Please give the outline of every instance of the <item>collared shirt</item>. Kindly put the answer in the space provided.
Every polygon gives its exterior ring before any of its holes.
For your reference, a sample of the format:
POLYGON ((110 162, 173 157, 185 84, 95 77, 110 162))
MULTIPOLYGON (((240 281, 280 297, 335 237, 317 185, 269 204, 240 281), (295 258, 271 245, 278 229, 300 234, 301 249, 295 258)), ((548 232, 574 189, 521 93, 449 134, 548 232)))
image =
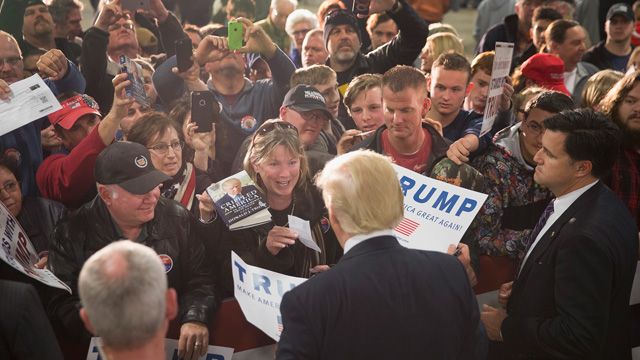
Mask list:
POLYGON ((573 93, 575 88, 577 77, 577 67, 573 70, 569 72, 564 72, 564 80, 565 86, 572 95, 573 93))
MULTIPOLYGON (((141 243, 147 238, 148 234, 148 223, 144 223, 139 234, 136 239, 128 239, 130 240, 139 243, 141 243)), ((111 221, 113 225, 113 227, 118 237, 118 239, 127 239, 120 227, 117 224, 113 218, 111 218, 111 221)))
POLYGON ((347 240, 344 245, 344 254, 346 254, 350 249, 359 244, 367 240, 375 237, 386 236, 395 236, 393 229, 386 229, 382 230, 375 231, 367 234, 359 234, 352 237, 347 240))
POLYGON ((539 241, 547 231, 560 217, 579 197, 596 184, 599 182, 597 180, 592 183, 556 198, 553 202, 554 212, 549 217, 546 223, 539 233, 523 260, 520 270, 523 268, 529 256, 539 241))

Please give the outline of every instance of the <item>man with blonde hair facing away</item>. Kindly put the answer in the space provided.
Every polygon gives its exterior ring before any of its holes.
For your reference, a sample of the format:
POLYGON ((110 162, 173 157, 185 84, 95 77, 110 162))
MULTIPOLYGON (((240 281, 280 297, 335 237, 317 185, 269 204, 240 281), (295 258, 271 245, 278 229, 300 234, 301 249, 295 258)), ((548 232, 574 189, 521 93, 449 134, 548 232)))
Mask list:
POLYGON ((160 359, 165 357, 164 339, 170 320, 176 317, 178 309, 176 290, 167 288, 167 280, 164 267, 157 253, 149 247, 127 240, 114 242, 92 255, 84 265, 80 273, 78 288, 83 307, 79 312, 85 327, 93 334, 102 338, 101 352, 108 360, 131 359, 160 359))
POLYGON ((403 195, 394 170, 389 159, 371 151, 356 151, 336 158, 328 163, 315 182, 322 191, 330 221, 340 245, 344 248, 344 256, 331 270, 317 275, 284 295, 280 308, 284 327, 276 355, 277 359, 339 359, 401 358, 466 359, 483 358, 485 343, 483 328, 479 325, 477 304, 464 268, 454 257, 440 253, 407 249, 399 244, 392 230, 403 218, 403 195))

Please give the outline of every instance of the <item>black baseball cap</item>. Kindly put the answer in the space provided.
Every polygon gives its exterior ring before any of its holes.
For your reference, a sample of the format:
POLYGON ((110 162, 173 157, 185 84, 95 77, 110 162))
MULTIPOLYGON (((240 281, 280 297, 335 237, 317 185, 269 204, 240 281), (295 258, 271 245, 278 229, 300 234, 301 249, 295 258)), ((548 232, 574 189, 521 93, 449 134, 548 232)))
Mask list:
POLYGON ((94 175, 97 183, 105 185, 118 185, 130 193, 138 195, 142 195, 147 193, 163 182, 170 179, 169 176, 155 169, 152 163, 149 151, 142 145, 137 143, 125 141, 121 141, 112 144, 103 150, 97 157, 94 171, 94 175))
POLYGON ((25 2, 25 9, 28 7, 36 5, 44 5, 46 6, 45 2, 41 0, 29 0, 25 2))
POLYGON ((625 17, 629 21, 635 21, 635 15, 631 7, 624 3, 616 3, 611 6, 608 11, 606 16, 606 20, 609 21, 616 15, 621 15, 625 17))
POLYGON ((285 96, 283 103, 283 106, 290 108, 296 111, 301 112, 316 110, 320 110, 326 115, 328 119, 333 119, 331 112, 327 109, 325 100, 322 94, 314 87, 308 85, 300 84, 290 89, 285 96))

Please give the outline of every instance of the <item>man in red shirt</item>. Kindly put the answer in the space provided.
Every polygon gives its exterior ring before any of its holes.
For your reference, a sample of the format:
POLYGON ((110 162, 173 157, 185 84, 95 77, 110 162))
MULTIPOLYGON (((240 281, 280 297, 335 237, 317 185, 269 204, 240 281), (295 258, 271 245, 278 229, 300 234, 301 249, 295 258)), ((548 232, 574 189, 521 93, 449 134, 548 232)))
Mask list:
POLYGON ((75 95, 61 101, 62 108, 49 116, 49 120, 67 152, 54 154, 47 157, 38 169, 36 176, 36 183, 42 196, 62 203, 69 208, 76 208, 88 201, 96 194, 94 177, 93 172, 96 158, 100 152, 114 140, 114 136, 121 120, 127 113, 128 108, 133 101, 125 95, 125 87, 130 84, 126 74, 120 74, 114 78, 113 83, 115 88, 113 105, 110 112, 102 119, 97 103, 87 95, 75 95))
MULTIPOLYGON (((382 79, 383 87, 382 91, 384 108, 385 124, 376 130, 374 135, 355 145, 353 149, 366 148, 390 156, 396 164, 421 174, 430 175, 435 164, 445 158, 450 142, 441 135, 441 128, 434 128, 439 123, 425 118, 431 106, 431 101, 428 96, 424 75, 418 70, 409 66, 396 66, 384 74, 382 79)), ((461 172, 468 172, 472 174, 476 171, 465 165, 456 168, 461 172)))

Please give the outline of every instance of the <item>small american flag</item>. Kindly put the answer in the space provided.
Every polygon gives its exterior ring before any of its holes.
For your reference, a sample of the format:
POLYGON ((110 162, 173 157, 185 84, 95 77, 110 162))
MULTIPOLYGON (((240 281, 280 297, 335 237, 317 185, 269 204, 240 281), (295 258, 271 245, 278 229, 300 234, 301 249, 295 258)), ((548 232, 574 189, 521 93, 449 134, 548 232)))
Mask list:
POLYGON ((281 334, 283 330, 283 326, 282 319, 280 315, 278 315, 277 318, 277 330, 278 334, 281 334))
POLYGON ((405 217, 396 227, 395 230, 396 231, 401 234, 408 237, 416 231, 416 230, 420 225, 419 223, 409 219, 405 217))

